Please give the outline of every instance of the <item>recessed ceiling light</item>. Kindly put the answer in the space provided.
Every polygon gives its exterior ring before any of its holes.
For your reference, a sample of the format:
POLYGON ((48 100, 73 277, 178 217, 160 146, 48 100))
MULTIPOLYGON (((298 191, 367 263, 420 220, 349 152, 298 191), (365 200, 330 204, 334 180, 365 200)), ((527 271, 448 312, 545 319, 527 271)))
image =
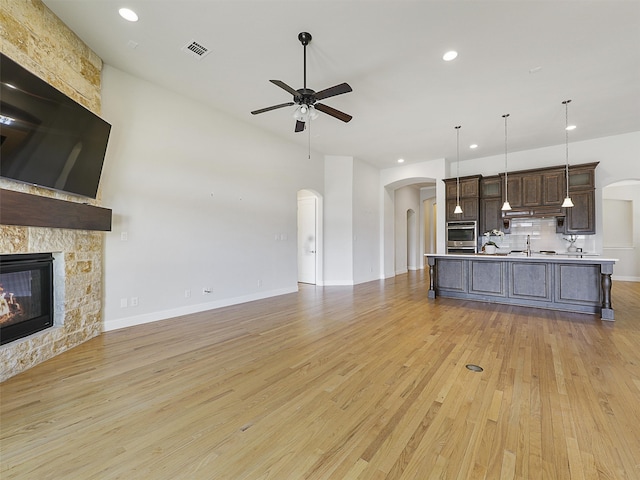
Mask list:
POLYGON ((404 163, 405 160, 402 158, 401 158, 397 160, 397 163, 404 163))
POLYGON ((566 128, 566 130, 571 131, 576 129, 577 128, 576 125, 568 125, 566 128))
POLYGON ((458 55, 459 54, 455 51, 448 51, 442 56, 443 60, 448 61, 454 60, 458 55))
POLYGON ((131 22, 135 22, 138 21, 138 16, 133 10, 126 8, 120 8, 119 11, 120 16, 126 20, 131 22))
POLYGON ((475 149, 478 148, 478 145, 476 144, 472 144, 468 147, 471 149, 475 149))

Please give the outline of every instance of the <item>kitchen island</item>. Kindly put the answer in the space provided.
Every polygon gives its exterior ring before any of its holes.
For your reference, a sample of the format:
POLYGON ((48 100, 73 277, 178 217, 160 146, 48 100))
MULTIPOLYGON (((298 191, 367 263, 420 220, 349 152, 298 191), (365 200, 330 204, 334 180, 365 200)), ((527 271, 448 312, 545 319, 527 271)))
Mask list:
POLYGON ((614 321, 614 311, 611 304, 611 277, 616 260, 590 256, 533 254, 529 256, 511 255, 462 254, 426 254, 429 266, 430 282, 428 297, 433 299, 437 296, 575 312, 597 314, 604 320, 614 321))

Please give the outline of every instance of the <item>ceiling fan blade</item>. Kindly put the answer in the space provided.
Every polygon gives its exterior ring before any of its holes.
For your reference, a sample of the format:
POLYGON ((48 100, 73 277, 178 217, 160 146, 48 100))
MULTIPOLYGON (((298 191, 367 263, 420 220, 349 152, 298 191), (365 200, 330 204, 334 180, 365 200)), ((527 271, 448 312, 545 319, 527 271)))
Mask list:
POLYGON ((294 102, 288 102, 281 104, 272 106, 257 110, 250 112, 254 115, 262 113, 276 109, 294 105, 294 102))
POLYGON ((283 82, 279 80, 270 80, 270 82, 278 86, 293 95, 295 99, 301 98, 301 94, 299 92, 283 82))
POLYGON ((294 131, 296 133, 304 131, 305 127, 305 122, 303 122, 297 119, 294 131))
POLYGON ((350 92, 353 90, 347 83, 343 83, 320 91, 315 94, 315 100, 321 100, 330 97, 350 92))
POLYGON ((317 103, 313 106, 318 110, 345 122, 349 122, 353 117, 345 113, 323 104, 317 103))

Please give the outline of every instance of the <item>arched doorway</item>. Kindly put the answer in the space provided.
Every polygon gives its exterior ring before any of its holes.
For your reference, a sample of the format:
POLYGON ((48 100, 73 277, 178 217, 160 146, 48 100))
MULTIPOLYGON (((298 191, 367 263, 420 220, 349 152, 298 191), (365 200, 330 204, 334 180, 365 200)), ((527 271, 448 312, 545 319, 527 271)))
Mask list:
POLYGON ((423 220, 425 216, 423 199, 433 198, 430 208, 434 209, 436 192, 435 180, 427 178, 420 178, 412 177, 383 186, 383 207, 382 246, 381 253, 385 277, 401 274, 413 269, 417 270, 424 268, 425 239, 427 235, 437 237, 436 223, 429 223, 428 227, 423 220))

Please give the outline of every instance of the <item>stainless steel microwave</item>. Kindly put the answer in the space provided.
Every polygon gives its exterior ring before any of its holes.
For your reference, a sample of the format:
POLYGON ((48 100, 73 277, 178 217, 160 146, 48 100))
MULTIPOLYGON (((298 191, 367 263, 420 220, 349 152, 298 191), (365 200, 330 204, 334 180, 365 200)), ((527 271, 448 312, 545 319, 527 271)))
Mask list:
POLYGON ((477 253, 477 221, 456 221, 454 222, 447 222, 446 227, 446 237, 447 253, 477 253))

